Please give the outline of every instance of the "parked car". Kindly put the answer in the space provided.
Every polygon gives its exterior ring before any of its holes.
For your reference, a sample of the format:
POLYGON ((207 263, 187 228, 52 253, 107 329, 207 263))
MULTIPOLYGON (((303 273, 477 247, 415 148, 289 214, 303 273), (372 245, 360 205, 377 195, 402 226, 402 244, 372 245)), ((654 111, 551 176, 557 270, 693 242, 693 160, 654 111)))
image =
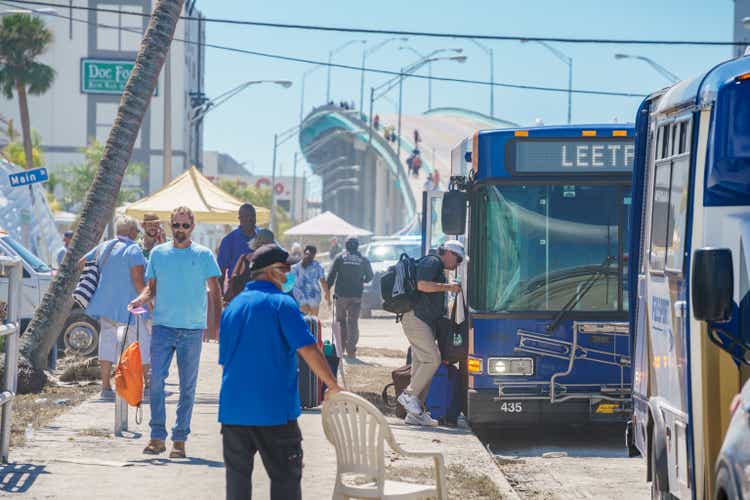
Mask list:
POLYGON ((362 301, 361 317, 368 318, 372 316, 372 310, 382 308, 382 300, 380 288, 380 277, 390 266, 395 265, 403 252, 413 258, 419 258, 421 254, 421 240, 407 237, 402 239, 382 240, 373 242, 369 244, 363 253, 371 262, 374 275, 373 280, 365 285, 362 301))
POLYGON ((750 448, 748 444, 750 440, 750 380, 748 380, 740 392, 732 402, 732 416, 716 466, 716 488, 714 498, 718 500, 750 500, 750 448))
MULTIPOLYGON (((53 274, 50 267, 6 232, 0 229, 0 255, 12 257, 20 257, 23 261, 23 291, 21 305, 21 325, 22 331, 26 328, 52 280, 53 274)), ((58 344, 60 349, 69 353, 74 352, 84 356, 95 355, 98 347, 99 323, 85 314, 81 307, 75 306, 68 316, 59 337, 58 344)), ((8 279, 0 279, 0 293, 7 297, 8 279)))

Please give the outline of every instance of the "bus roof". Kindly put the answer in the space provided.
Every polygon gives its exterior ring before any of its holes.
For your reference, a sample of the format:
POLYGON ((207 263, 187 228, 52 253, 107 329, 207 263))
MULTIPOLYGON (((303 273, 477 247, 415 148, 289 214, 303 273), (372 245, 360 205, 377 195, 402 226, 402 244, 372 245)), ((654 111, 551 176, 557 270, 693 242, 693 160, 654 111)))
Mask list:
POLYGON ((594 131, 598 134, 601 133, 611 137, 611 132, 617 130, 625 130, 628 136, 632 135, 634 127, 634 123, 611 124, 613 123, 601 123, 599 124, 552 125, 518 128, 509 128, 479 131, 479 135, 508 136, 513 136, 526 132, 532 137, 577 137, 589 134, 583 134, 583 131, 594 131))
POLYGON ((658 105, 656 113, 663 113, 688 107, 708 105, 713 103, 721 89, 733 83, 737 77, 750 73, 750 56, 745 56, 740 58, 722 62, 706 72, 692 78, 681 81, 671 87, 655 92, 645 99, 650 101, 663 96, 658 105))

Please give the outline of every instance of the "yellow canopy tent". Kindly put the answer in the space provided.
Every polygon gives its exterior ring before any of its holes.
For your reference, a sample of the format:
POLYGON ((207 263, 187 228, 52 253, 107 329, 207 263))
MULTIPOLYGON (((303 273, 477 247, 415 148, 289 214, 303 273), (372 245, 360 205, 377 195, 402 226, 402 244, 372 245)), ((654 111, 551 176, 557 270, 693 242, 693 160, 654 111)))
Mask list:
MULTIPOLYGON (((238 220, 238 210, 243 202, 222 190, 201 174, 199 170, 193 166, 159 191, 147 197, 137 201, 125 207, 125 213, 138 219, 142 219, 143 215, 148 212, 155 213, 163 220, 169 220, 173 209, 179 206, 187 206, 192 210, 196 218, 196 222, 211 224, 236 224, 238 220)), ((257 222, 259 226, 268 225, 270 218, 270 211, 266 208, 256 206, 257 222)))

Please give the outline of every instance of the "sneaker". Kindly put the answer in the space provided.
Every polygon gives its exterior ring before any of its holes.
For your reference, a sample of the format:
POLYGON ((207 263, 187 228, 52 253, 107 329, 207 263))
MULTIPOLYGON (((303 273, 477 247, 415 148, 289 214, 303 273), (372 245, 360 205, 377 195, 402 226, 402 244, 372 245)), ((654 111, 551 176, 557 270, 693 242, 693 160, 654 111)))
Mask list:
POLYGON ((409 414, 419 415, 423 411, 419 400, 414 396, 405 392, 401 392, 403 393, 396 399, 405 409, 409 414))
POLYGON ((408 413, 405 419, 405 424, 410 425, 425 426, 430 427, 434 427, 438 426, 438 421, 432 418, 428 411, 424 411, 419 414, 408 413))
POLYGON ((115 392, 111 389, 105 389, 100 392, 100 399, 104 401, 115 401, 116 397, 116 396, 115 392))

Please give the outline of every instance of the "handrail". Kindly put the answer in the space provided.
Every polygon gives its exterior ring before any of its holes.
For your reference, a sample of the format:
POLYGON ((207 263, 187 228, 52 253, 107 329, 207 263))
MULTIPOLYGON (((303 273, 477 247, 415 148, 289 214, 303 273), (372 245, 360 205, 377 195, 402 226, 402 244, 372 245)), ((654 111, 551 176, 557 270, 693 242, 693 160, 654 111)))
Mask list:
POLYGON ((12 418, 12 407, 17 391, 18 365, 18 340, 20 332, 20 308, 22 295, 23 263, 20 258, 0 257, 0 277, 7 278, 7 317, 4 324, 0 324, 0 336, 5 337, 5 369, 3 389, 0 393, 0 408, 1 412, 0 421, 0 462, 8 464, 12 418))

